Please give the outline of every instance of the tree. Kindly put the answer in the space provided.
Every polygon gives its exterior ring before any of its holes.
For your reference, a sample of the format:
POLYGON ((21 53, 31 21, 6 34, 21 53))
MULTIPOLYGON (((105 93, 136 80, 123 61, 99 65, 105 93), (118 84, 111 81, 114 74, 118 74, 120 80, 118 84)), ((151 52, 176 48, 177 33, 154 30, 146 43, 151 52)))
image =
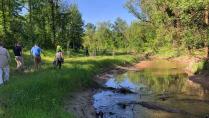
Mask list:
MULTIPOLYGON (((190 49, 198 47, 202 47, 202 45, 200 45, 202 41, 203 40, 208 41, 208 37, 206 32, 208 31, 208 27, 207 22, 208 22, 207 11, 207 7, 209 3, 209 1, 207 0, 191 1, 180 0, 176 1, 158 0, 159 1, 153 0, 129 0, 127 4, 130 6, 126 7, 134 14, 140 15, 141 13, 146 14, 146 20, 142 20, 143 22, 147 22, 154 26, 156 30, 156 39, 159 41, 163 40, 162 39, 166 42, 170 40, 170 44, 171 42, 173 47, 178 49, 185 46, 191 45, 191 43, 194 43, 193 47, 187 49, 190 49), (139 6, 140 7, 142 11, 141 12, 137 11, 139 6), (165 36, 160 34, 165 33, 165 36), (188 29, 192 29, 193 30, 188 30, 188 29), (192 41, 192 40, 196 40, 197 41, 192 41), (160 40, 159 36, 161 36, 160 40), (199 43, 196 42, 201 42, 199 43)), ((137 17, 141 20, 143 18, 137 17)), ((207 46, 208 44, 204 45, 207 46)))
POLYGON ((77 6, 78 5, 72 4, 70 5, 69 14, 70 14, 69 17, 69 21, 68 21, 69 23, 67 27, 69 31, 68 34, 69 39, 69 43, 68 45, 75 50, 77 50, 82 47, 82 38, 84 30, 83 27, 84 24, 82 18, 81 14, 78 9, 77 6))
POLYGON ((117 49, 122 48, 124 49, 128 47, 128 40, 126 34, 128 28, 128 24, 123 19, 119 18, 117 18, 113 25, 114 41, 114 45, 117 49))
POLYGON ((85 48, 89 49, 89 50, 94 52, 94 55, 96 55, 97 46, 98 42, 96 39, 95 34, 96 30, 96 26, 94 24, 88 23, 87 23, 85 27, 85 32, 83 38, 83 42, 84 40, 83 44, 85 47, 85 48))
POLYGON ((98 49, 99 50, 104 52, 109 51, 113 51, 115 49, 114 40, 112 29, 112 24, 109 22, 102 22, 98 24, 95 36, 98 43, 97 45, 98 49))

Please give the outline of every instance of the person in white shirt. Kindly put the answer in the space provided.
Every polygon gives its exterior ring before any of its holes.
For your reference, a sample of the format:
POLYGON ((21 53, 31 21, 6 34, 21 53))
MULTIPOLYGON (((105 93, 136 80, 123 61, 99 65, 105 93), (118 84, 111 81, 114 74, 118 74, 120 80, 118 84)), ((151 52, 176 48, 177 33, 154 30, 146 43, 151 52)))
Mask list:
POLYGON ((0 43, 0 85, 1 85, 7 81, 9 80, 9 67, 10 57, 9 53, 7 49, 3 47, 3 43, 1 41, 0 43), (4 74, 4 79, 3 76, 3 72, 4 74))
POLYGON ((63 52, 62 51, 58 51, 55 56, 55 63, 58 68, 61 69, 62 63, 64 63, 63 52))

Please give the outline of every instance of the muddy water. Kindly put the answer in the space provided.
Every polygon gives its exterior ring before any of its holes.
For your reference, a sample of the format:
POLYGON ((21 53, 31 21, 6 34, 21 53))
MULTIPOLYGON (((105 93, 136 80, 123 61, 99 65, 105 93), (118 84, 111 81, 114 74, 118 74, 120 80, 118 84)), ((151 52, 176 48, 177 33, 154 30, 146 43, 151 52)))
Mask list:
POLYGON ((209 91, 198 84, 194 83, 188 79, 187 74, 183 73, 181 67, 177 64, 167 61, 162 60, 158 61, 154 61, 150 67, 138 72, 132 72, 132 71, 117 75, 118 74, 112 74, 107 76, 108 80, 104 85, 107 89, 103 90, 99 90, 93 97, 93 105, 98 117, 111 118, 206 118, 209 113, 209 91))

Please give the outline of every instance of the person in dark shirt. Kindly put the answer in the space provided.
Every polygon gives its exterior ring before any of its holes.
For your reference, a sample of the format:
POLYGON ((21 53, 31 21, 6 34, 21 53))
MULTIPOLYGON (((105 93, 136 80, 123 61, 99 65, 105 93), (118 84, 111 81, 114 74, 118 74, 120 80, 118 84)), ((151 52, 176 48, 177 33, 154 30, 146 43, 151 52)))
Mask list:
POLYGON ((17 69, 16 67, 17 70, 22 69, 23 69, 23 63, 24 65, 23 61, 22 50, 22 45, 21 47, 20 43, 16 43, 14 49, 13 47, 14 56, 15 54, 15 58, 17 65, 17 69))

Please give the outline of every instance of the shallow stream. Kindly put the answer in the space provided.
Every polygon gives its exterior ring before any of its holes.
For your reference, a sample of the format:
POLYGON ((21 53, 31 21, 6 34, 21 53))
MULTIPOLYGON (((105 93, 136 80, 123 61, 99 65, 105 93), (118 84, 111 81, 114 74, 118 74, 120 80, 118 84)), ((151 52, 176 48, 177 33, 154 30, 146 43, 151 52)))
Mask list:
POLYGON ((187 76, 181 69, 180 65, 164 60, 154 61, 150 67, 138 72, 129 71, 122 74, 111 74, 107 75, 108 80, 103 87, 107 89, 98 90, 93 97, 93 105, 97 113, 97 117, 110 118, 206 118, 209 113, 209 91, 200 85, 189 80, 187 76))

